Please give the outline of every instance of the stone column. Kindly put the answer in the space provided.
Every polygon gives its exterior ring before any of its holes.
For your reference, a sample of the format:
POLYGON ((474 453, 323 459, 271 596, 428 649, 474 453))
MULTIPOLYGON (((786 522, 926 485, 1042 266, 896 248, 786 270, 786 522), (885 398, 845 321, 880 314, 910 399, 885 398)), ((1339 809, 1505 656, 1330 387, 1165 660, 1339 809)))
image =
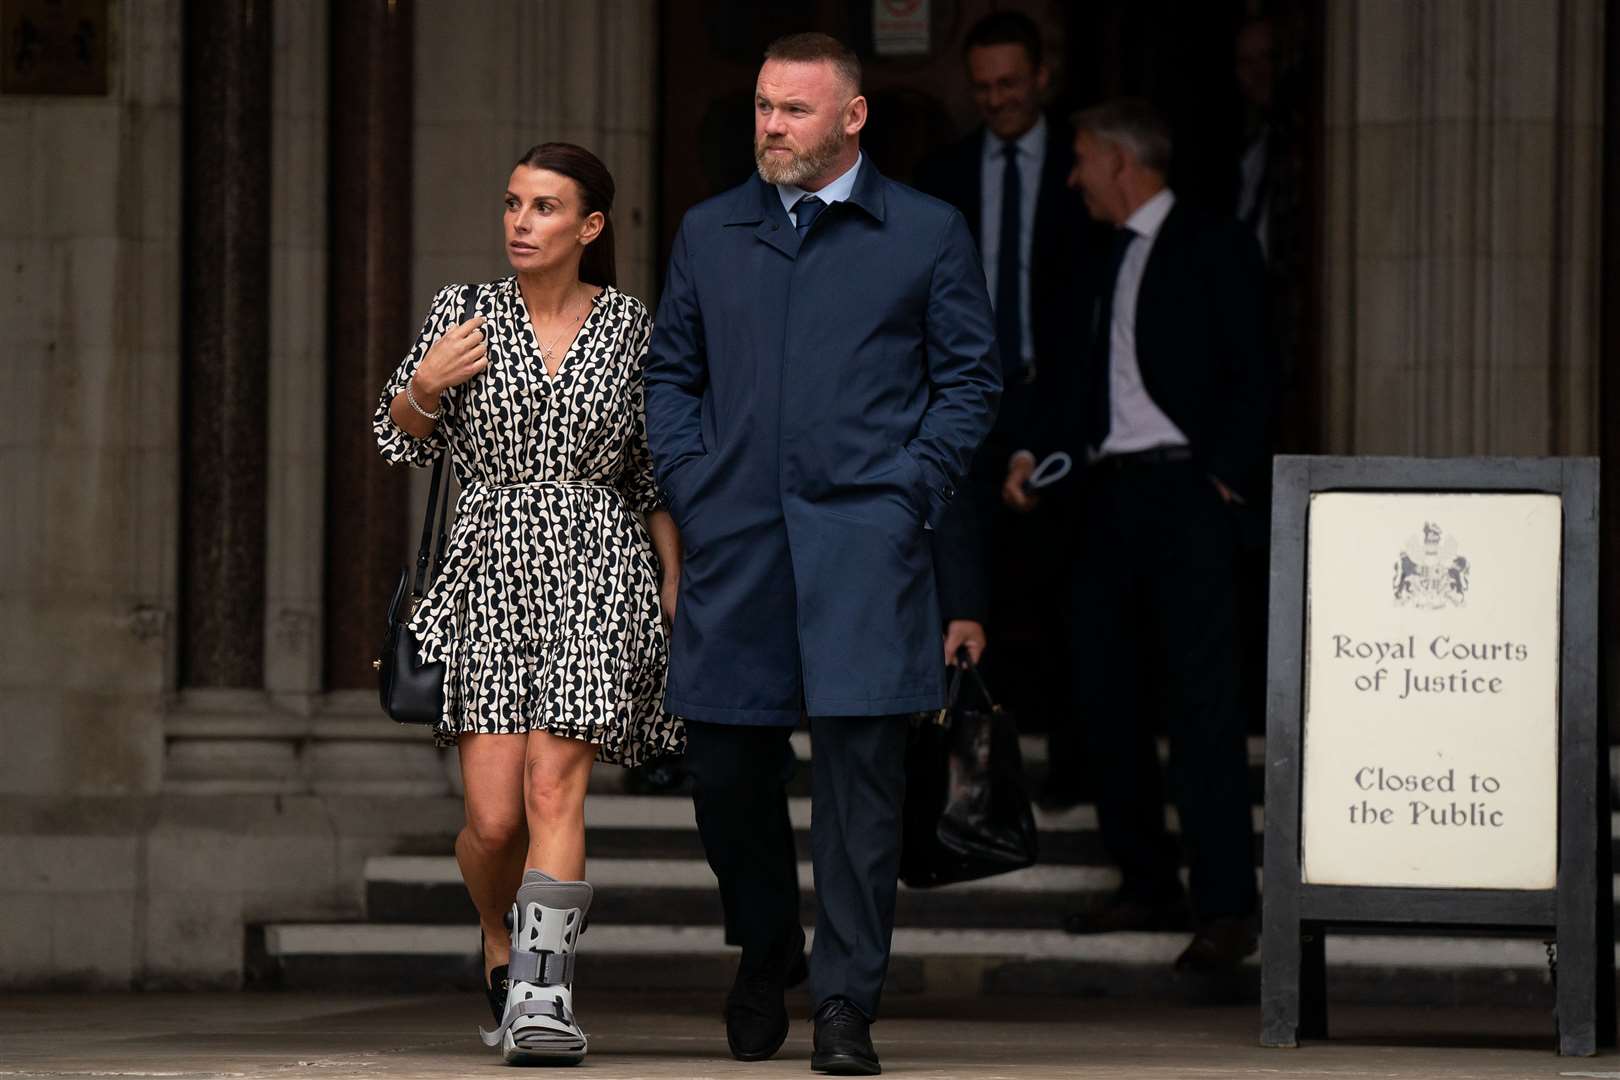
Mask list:
POLYGON ((1325 249, 1321 407, 1327 452, 1463 455, 1589 454, 1598 451, 1598 286, 1604 5, 1599 0, 1529 3, 1507 0, 1331 0, 1326 15, 1325 154, 1325 249))
MULTIPOLYGON (((1601 299, 1603 356, 1608 368, 1608 378, 1602 380, 1602 448, 1603 468, 1600 493, 1601 579, 1600 615, 1602 659, 1601 683, 1605 690, 1602 705, 1611 743, 1620 743, 1620 635, 1612 629, 1620 625, 1620 202, 1610 199, 1602 207, 1603 274, 1601 299)), ((1603 190, 1615 191, 1620 183, 1620 20, 1611 20, 1605 27, 1605 119, 1602 146, 1603 190)), ((1616 792, 1620 792, 1620 767, 1610 778, 1616 792)))
MULTIPOLYGON (((408 346, 413 328, 411 289, 413 29, 411 0, 356 0, 331 7, 329 262, 325 616, 325 673, 329 690, 361 689, 375 685, 371 661, 380 645, 384 605, 401 566, 409 487, 402 469, 388 467, 379 457, 369 421, 380 390, 408 346)), ((458 12, 456 18, 483 28, 485 52, 507 36, 497 21, 458 12)), ((478 128, 477 119, 469 116, 462 134, 470 139, 478 128)))
POLYGON ((287 706, 308 708, 323 686, 323 591, 327 358, 326 284, 327 268, 327 142, 328 4, 319 0, 276 0, 272 130, 271 224, 269 482, 265 625, 265 687, 287 706))
POLYGON ((198 687, 254 687, 262 685, 267 440, 271 18, 268 4, 254 0, 223 0, 186 5, 185 184, 186 194, 184 344, 185 383, 183 480, 181 678, 184 685, 198 687))

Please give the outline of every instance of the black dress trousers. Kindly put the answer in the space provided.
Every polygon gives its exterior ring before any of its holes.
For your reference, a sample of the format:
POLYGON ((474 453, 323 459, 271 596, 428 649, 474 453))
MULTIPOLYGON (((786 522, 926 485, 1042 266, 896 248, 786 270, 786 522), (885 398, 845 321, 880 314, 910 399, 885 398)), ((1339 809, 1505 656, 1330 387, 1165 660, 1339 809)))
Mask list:
MULTIPOLYGON (((811 960, 810 990, 815 1006, 835 996, 847 999, 871 1018, 876 1018, 888 964, 895 915, 908 719, 903 716, 813 717, 812 848, 817 904, 816 931, 811 960)), ((710 866, 716 874, 725 911, 727 942, 741 947, 743 970, 762 970, 779 963, 799 915, 794 837, 787 809, 786 784, 793 770, 789 728, 688 722, 686 766, 694 779, 697 822, 710 866)))
POLYGON ((1105 460, 1087 470, 1073 584, 1072 646, 1076 701, 1091 703, 1086 738, 1102 837, 1109 853, 1122 869, 1126 894, 1152 902, 1180 895, 1177 848, 1164 826, 1164 782, 1154 748, 1151 718, 1161 714, 1168 729, 1170 749, 1169 791, 1178 810, 1195 911, 1201 919, 1248 915, 1256 906, 1245 729, 1237 703, 1233 576, 1236 510, 1225 503, 1198 461, 1121 464, 1105 460))

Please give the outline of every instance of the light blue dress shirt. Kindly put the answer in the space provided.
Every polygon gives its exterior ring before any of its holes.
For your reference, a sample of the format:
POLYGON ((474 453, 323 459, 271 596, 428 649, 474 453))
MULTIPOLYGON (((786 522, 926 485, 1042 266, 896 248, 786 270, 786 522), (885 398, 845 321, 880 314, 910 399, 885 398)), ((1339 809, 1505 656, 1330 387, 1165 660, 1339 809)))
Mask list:
MULTIPOLYGON (((1023 358, 1027 364, 1035 360, 1031 316, 1030 277, 1035 216, 1046 150, 1047 121, 1042 115, 1033 127, 1015 142, 1021 183, 1019 255, 1020 275, 1020 323, 1022 330, 1023 358)), ((992 304, 997 296, 1003 178, 1005 169, 1004 142, 986 131, 983 141, 981 176, 980 249, 992 304)))
POLYGON ((793 208, 802 197, 808 194, 812 194, 829 206, 837 202, 846 201, 851 195, 858 172, 864 159, 864 154, 860 154, 854 165, 843 174, 816 192, 810 192, 794 185, 776 184, 783 205, 797 228, 797 215, 793 208))

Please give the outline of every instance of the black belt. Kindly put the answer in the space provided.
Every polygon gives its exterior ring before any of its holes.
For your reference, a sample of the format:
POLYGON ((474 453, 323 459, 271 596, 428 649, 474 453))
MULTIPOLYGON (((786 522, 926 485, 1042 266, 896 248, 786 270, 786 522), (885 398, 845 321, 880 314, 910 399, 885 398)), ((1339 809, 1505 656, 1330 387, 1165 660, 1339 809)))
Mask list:
POLYGON ((1100 468, 1109 467, 1118 469, 1192 461, 1195 456, 1190 447, 1184 445, 1153 448, 1120 454, 1110 454, 1095 458, 1090 462, 1091 468, 1100 468))

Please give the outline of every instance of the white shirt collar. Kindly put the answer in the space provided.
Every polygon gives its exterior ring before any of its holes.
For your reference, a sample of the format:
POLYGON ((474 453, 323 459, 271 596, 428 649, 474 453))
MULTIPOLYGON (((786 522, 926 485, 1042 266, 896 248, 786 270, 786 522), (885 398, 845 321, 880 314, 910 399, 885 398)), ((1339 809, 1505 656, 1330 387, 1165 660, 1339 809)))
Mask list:
POLYGON ((775 184, 785 210, 791 211, 800 199, 807 194, 814 194, 821 201, 829 206, 834 203, 848 200, 852 192, 858 172, 864 159, 864 152, 858 156, 856 163, 843 174, 818 191, 811 193, 795 185, 783 184, 775 184))
MULTIPOLYGON (((1020 157, 1033 157, 1044 150, 1047 132, 1047 120, 1043 114, 1038 116, 1036 124, 1014 141, 1020 157)), ((1002 161, 1004 141, 986 129, 983 141, 983 155, 986 160, 1002 161)))
POLYGON ((1169 188, 1164 188, 1139 206, 1124 223, 1124 227, 1136 234, 1150 239, 1154 238, 1171 211, 1175 202, 1175 196, 1169 188))

